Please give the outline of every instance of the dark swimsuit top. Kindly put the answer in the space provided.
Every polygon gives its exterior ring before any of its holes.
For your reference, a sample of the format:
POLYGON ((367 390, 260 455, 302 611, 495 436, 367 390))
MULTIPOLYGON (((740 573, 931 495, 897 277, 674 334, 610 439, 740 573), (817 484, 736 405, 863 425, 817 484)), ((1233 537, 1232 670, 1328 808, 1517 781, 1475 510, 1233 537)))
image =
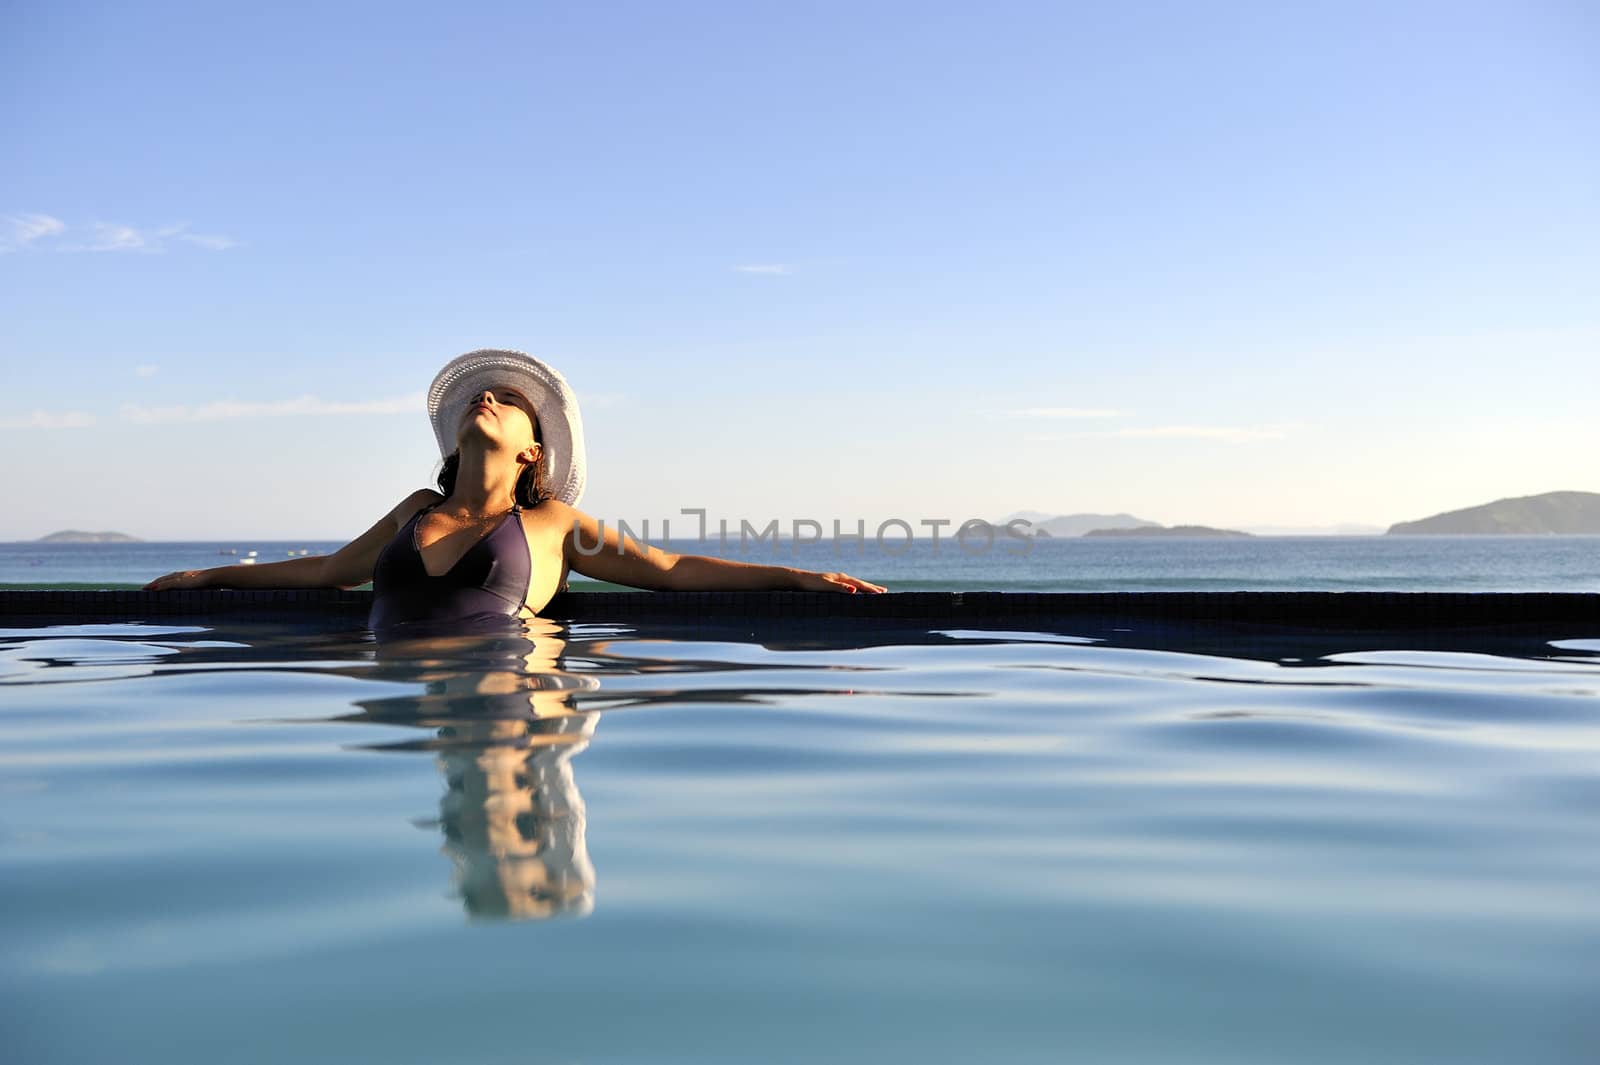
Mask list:
POLYGON ((435 507, 435 503, 418 511, 386 546, 375 564, 369 628, 377 630, 418 623, 456 622, 503 619, 519 615, 526 599, 531 572, 530 554, 519 506, 514 506, 487 535, 482 537, 445 573, 434 577, 426 572, 416 538, 419 519, 435 507))

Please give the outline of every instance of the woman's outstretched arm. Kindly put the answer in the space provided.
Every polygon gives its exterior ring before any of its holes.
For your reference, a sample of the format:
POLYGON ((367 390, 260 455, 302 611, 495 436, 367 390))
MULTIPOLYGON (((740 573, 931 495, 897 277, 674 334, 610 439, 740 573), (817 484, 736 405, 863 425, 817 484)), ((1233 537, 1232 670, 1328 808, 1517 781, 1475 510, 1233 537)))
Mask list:
POLYGON ((670 553, 620 535, 614 528, 601 529, 598 521, 586 513, 552 499, 543 505, 563 508, 566 530, 562 548, 570 570, 596 579, 629 586, 657 590, 803 590, 882 593, 887 588, 842 573, 813 571, 797 568, 746 563, 707 556, 670 553))
POLYGON ((330 555, 309 556, 277 562, 248 565, 232 565, 199 570, 180 571, 162 576, 146 585, 145 590, 210 588, 259 589, 321 588, 353 588, 370 580, 379 555, 398 530, 416 511, 440 498, 437 492, 423 490, 410 495, 359 537, 330 555))

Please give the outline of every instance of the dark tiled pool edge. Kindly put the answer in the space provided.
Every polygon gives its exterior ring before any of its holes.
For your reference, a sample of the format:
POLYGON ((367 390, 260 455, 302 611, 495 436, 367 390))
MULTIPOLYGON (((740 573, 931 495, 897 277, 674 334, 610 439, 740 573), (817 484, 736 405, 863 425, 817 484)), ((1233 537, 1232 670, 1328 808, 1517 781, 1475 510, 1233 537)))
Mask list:
MULTIPOLYGON (((1133 592, 1053 593, 968 591, 891 593, 871 595, 807 592, 629 592, 568 592, 553 599, 542 615, 560 621, 744 619, 906 619, 967 622, 977 626, 1064 617, 1131 618, 1174 621, 1217 621, 1366 629, 1423 628, 1581 623, 1600 629, 1600 593, 1416 592, 1133 592)), ((349 620, 364 622, 370 603, 370 591, 319 590, 71 591, 28 590, 0 591, 0 617, 87 621, 170 619, 175 617, 349 620)))

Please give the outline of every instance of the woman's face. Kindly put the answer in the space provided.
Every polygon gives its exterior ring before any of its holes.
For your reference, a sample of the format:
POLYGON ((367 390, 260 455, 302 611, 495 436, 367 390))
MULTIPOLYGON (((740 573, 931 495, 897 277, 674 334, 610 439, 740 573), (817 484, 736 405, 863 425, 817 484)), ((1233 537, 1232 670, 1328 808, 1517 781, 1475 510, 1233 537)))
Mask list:
POLYGON ((484 433, 492 439, 519 451, 533 445, 536 441, 535 430, 537 418, 532 402, 520 390, 507 386, 497 386, 483 390, 473 396, 464 415, 458 434, 458 443, 474 432, 484 433))

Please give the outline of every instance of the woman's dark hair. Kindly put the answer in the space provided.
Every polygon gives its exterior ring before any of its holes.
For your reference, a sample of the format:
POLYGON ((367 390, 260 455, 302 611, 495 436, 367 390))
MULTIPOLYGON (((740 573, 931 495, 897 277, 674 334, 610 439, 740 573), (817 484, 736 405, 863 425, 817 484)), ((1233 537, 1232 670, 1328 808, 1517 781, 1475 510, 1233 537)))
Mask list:
MULTIPOLYGON (((523 470, 514 488, 514 502, 525 508, 534 507, 552 495, 547 486, 547 475, 546 452, 539 438, 540 434, 535 427, 535 441, 541 444, 537 460, 523 470)), ((455 451, 444 459, 437 477, 437 484, 441 493, 448 498, 452 494, 459 468, 460 460, 459 451, 455 451)))

